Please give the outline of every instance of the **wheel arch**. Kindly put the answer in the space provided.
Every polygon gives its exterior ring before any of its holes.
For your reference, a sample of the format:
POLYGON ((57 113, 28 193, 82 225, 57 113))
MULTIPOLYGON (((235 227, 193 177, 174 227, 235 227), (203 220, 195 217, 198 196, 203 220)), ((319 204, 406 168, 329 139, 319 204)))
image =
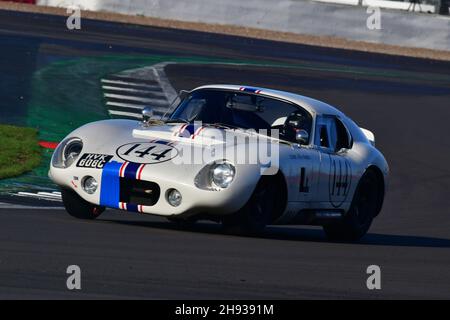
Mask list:
POLYGON ((277 173, 273 175, 265 175, 261 176, 260 180, 263 179, 270 179, 270 181, 279 185, 278 191, 276 195, 276 207, 271 217, 271 223, 272 223, 282 216, 287 206, 288 198, 288 188, 285 176, 281 170, 282 169, 278 169, 277 173))
POLYGON ((374 165, 370 165, 366 170, 365 173, 369 171, 373 172, 377 178, 378 184, 380 188, 378 196, 378 202, 376 210, 376 216, 380 213, 383 205, 385 192, 385 181, 384 176, 381 170, 378 166, 374 165))

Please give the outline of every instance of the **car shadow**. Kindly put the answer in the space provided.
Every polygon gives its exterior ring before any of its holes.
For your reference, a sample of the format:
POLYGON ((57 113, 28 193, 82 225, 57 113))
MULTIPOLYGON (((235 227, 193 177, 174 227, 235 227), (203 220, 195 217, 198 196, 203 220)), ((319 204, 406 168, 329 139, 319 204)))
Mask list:
MULTIPOLYGON (((374 233, 369 233, 356 243, 353 244, 357 245, 367 245, 390 246, 411 247, 444 248, 450 248, 450 239, 423 236, 401 235, 397 235, 374 233)), ((295 226, 269 226, 263 233, 256 235, 232 235, 238 237, 268 239, 289 241, 320 242, 329 243, 321 229, 304 228, 295 226)), ((199 222, 189 226, 181 226, 174 223, 163 221, 137 221, 109 219, 101 219, 104 221, 117 224, 141 227, 171 230, 177 230, 185 232, 190 232, 223 235, 230 235, 230 234, 224 231, 220 224, 215 223, 199 222)))

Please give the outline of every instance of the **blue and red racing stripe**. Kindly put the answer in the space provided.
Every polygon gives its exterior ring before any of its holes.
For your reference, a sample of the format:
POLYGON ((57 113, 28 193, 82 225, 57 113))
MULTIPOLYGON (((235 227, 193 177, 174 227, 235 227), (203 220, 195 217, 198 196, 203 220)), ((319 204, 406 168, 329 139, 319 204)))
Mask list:
POLYGON ((204 127, 196 125, 197 124, 188 123, 190 124, 185 124, 181 126, 178 130, 174 132, 174 136, 183 137, 188 138, 195 139, 204 128, 204 127))
POLYGON ((100 205, 115 208, 119 208, 120 192, 120 185, 119 172, 123 164, 115 161, 113 161, 105 164, 102 171, 102 176, 100 194, 100 205))
POLYGON ((100 205, 115 208, 136 212, 142 212, 142 205, 139 205, 120 202, 120 178, 124 178, 140 180, 145 164, 140 164, 128 162, 121 163, 114 161, 104 164, 102 172, 102 179, 100 193, 100 205))
POLYGON ((166 145, 171 146, 176 144, 176 142, 174 141, 158 140, 150 140, 150 143, 154 143, 166 145))
POLYGON ((130 204, 132 203, 119 202, 119 209, 125 210, 133 212, 142 213, 143 211, 143 207, 142 205, 130 204))
POLYGON ((240 87, 239 90, 240 91, 253 93, 257 94, 261 93, 261 90, 256 88, 250 87, 240 87))

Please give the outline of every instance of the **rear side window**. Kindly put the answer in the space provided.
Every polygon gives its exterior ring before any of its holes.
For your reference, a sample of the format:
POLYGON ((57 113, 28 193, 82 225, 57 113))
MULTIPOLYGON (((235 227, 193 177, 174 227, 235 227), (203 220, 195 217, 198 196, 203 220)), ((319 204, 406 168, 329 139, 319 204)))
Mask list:
POLYGON ((348 131, 344 125, 341 120, 334 116, 318 116, 316 123, 316 130, 317 134, 315 140, 315 144, 321 148, 325 148, 332 152, 336 152, 344 148, 351 149, 351 138, 348 131))
POLYGON ((329 148, 330 146, 328 134, 327 129, 328 128, 324 125, 320 127, 320 146, 323 147, 329 148))
POLYGON ((338 151, 343 148, 350 149, 352 145, 352 140, 348 130, 347 129, 341 120, 337 118, 335 118, 336 130, 336 134, 337 138, 336 143, 336 149, 334 150, 338 151))

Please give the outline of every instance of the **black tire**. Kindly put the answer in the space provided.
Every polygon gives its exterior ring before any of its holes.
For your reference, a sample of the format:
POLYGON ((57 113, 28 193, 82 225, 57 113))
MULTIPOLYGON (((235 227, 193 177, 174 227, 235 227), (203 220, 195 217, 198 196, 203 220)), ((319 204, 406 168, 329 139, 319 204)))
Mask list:
POLYGON ((278 189, 276 181, 267 177, 263 177, 258 183, 251 197, 244 207, 234 214, 224 217, 222 224, 227 232, 235 234, 256 234, 263 231, 267 224, 271 223, 272 214, 276 207, 276 196, 278 189))
POLYGON ((79 219, 83 219, 92 220, 97 218, 106 208, 96 205, 92 204, 88 202, 81 198, 78 194, 71 190, 66 189, 62 189, 61 192, 63 203, 67 212, 72 216, 79 219))
POLYGON ((382 200, 382 188, 375 172, 369 169, 361 178, 356 190, 350 209, 341 221, 328 224, 323 226, 325 232, 328 239, 334 241, 343 241, 350 242, 357 241, 365 235, 369 229, 374 218, 377 214, 378 209, 382 200))

